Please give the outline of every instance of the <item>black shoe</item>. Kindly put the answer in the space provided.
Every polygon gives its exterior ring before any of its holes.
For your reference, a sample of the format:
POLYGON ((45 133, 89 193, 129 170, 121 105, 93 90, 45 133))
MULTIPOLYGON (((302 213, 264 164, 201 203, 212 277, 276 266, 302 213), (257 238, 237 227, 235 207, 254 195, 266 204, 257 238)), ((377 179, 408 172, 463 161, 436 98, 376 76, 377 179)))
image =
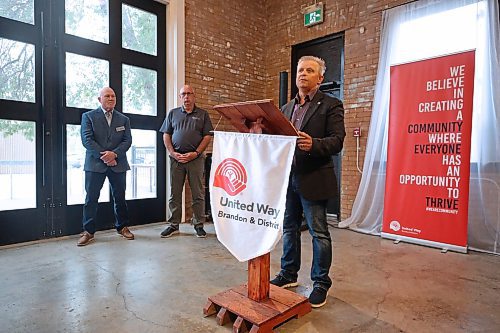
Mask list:
POLYGON ((314 288, 309 297, 309 301, 312 307, 314 308, 318 308, 326 304, 327 294, 327 290, 323 289, 319 287, 314 287, 314 288))
POLYGON ((203 226, 198 226, 200 227, 195 227, 196 235, 199 238, 205 238, 207 234, 206 233, 203 228, 203 226))
POLYGON ((297 281, 292 281, 285 278, 280 274, 277 274, 275 278, 270 281, 270 284, 272 284, 279 287, 286 288, 294 287, 298 286, 298 285, 297 281))
POLYGON ((167 238, 177 234, 179 234, 179 230, 171 226, 168 226, 166 229, 161 232, 161 237, 163 238, 167 238))

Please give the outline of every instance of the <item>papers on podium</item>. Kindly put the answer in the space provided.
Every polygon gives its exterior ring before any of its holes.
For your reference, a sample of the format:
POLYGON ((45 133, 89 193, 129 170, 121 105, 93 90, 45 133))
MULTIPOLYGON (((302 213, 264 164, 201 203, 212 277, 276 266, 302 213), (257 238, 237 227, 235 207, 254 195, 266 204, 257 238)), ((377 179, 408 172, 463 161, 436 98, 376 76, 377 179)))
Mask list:
POLYGON ((271 99, 264 100, 259 100, 217 105, 213 108, 227 119, 240 133, 249 133, 252 126, 256 123, 262 128, 262 133, 267 134, 294 136, 299 136, 297 131, 291 123, 273 103, 271 99))

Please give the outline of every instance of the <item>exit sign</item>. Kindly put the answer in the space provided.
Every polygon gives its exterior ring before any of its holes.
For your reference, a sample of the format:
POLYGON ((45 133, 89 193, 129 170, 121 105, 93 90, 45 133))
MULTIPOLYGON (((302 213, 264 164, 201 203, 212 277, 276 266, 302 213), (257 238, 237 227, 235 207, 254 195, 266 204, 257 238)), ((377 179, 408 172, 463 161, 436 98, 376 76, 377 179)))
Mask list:
POLYGON ((304 26, 306 27, 321 23, 323 22, 323 4, 320 2, 321 3, 317 4, 307 7, 303 10, 304 16, 304 26))

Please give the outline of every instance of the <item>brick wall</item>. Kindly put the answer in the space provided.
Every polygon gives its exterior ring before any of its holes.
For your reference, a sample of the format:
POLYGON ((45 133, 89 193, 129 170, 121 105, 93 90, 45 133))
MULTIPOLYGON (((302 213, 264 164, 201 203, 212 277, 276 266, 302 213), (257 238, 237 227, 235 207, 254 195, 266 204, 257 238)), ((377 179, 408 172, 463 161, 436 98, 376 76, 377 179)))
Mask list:
MULTIPOLYGON (((198 95, 198 104, 209 109, 215 104, 255 99, 272 98, 278 106, 279 72, 295 70, 290 68, 291 47, 296 44, 337 33, 345 33, 344 96, 346 135, 342 161, 341 214, 343 220, 350 215, 361 177, 356 166, 356 141, 352 134, 354 127, 361 127, 359 167, 362 169, 372 107, 375 81, 378 61, 380 29, 383 10, 412 1, 408 0, 324 0, 324 23, 312 27, 304 28, 301 8, 314 3, 313 1, 287 0, 227 1, 202 1, 186 0, 186 81, 194 85, 198 95)), ((220 118, 211 110, 214 127, 220 118)), ((231 129, 229 124, 222 122, 217 129, 231 129)))
MULTIPOLYGON (((233 131, 233 127, 228 122, 223 120, 217 112, 212 109, 214 105, 241 101, 263 99, 265 95, 265 88, 264 84, 266 76, 264 57, 265 56, 264 43, 266 32, 266 24, 263 9, 265 0, 237 1, 203 0, 186 0, 186 83, 192 85, 196 92, 196 104, 209 112, 214 127, 218 130, 233 131)), ((192 214, 191 207, 191 194, 188 185, 185 192, 186 207, 186 219, 190 218, 192 214)), ((210 152, 212 148, 209 146, 206 151, 210 152)))
MULTIPOLYGON (((266 26, 263 8, 264 0, 248 1, 186 0, 186 82, 193 85, 196 91, 198 105, 205 108, 210 112, 214 128, 221 117, 211 109, 214 105, 249 100, 263 99, 265 90, 264 83, 266 75, 264 59, 265 53, 263 48, 266 32, 266 26)), ((232 126, 221 119, 217 130, 232 130, 232 126)))

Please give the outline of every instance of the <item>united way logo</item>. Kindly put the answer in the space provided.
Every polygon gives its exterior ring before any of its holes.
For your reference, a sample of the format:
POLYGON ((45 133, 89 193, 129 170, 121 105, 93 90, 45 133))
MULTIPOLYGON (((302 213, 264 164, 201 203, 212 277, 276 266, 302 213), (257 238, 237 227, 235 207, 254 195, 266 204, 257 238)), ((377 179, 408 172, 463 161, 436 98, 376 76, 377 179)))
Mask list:
POLYGON ((214 177, 214 181, 213 186, 221 188, 225 190, 228 195, 235 196, 246 188, 247 179, 246 171, 242 164, 237 160, 233 158, 227 158, 220 163, 216 170, 214 177))
POLYGON ((401 229, 400 223, 398 221, 394 220, 392 221, 391 221, 389 226, 390 228, 391 229, 397 232, 398 231, 401 229))

